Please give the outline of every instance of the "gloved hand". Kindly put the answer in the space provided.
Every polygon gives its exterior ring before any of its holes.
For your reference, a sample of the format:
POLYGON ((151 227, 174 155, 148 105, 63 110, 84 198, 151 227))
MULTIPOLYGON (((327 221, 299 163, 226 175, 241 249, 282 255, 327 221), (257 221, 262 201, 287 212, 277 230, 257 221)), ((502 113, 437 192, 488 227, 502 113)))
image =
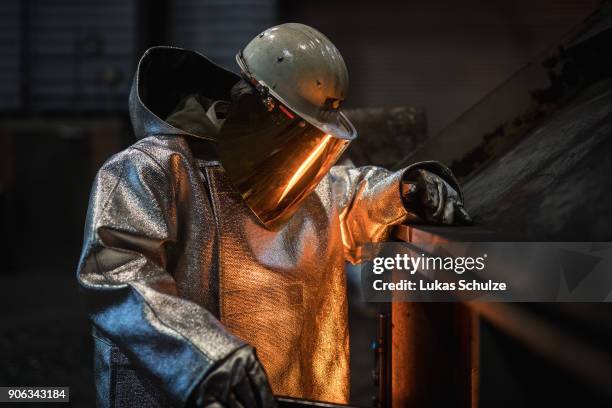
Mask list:
POLYGON ((257 358, 254 347, 244 346, 235 351, 212 370, 202 381, 194 391, 192 396, 193 406, 200 408, 220 408, 224 407, 235 408, 261 408, 276 407, 276 402, 263 367, 257 358))
POLYGON ((450 225, 453 224, 472 224, 472 219, 464 208, 460 193, 442 178, 436 174, 423 169, 415 169, 406 176, 402 183, 402 193, 406 208, 422 220, 429 223, 450 225))

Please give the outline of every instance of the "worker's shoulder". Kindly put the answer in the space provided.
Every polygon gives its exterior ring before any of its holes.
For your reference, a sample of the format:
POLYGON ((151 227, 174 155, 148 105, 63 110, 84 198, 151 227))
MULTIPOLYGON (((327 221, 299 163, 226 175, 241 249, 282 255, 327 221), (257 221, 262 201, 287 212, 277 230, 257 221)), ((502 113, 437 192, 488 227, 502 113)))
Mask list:
POLYGON ((98 213, 100 217, 108 215, 112 217, 114 206, 125 206, 126 199, 133 201, 138 205, 138 199, 134 200, 134 197, 138 197, 144 202, 151 200, 160 202, 173 199, 176 182, 176 176, 171 161, 178 161, 172 155, 184 155, 180 140, 170 140, 165 137, 154 136, 143 139, 110 157, 102 166, 97 173, 92 191, 93 208, 101 209, 98 213))
POLYGON ((174 136, 149 136, 138 141, 132 145, 112 156, 101 168, 101 172, 119 167, 125 167, 126 165, 137 168, 146 168, 161 171, 167 173, 170 168, 178 163, 188 163, 192 161, 192 155, 187 143, 182 137, 174 136))
POLYGON ((193 157, 188 143, 182 136, 172 136, 154 135, 142 139, 135 143, 126 150, 131 151, 130 154, 134 154, 138 155, 140 152, 150 157, 150 159, 158 163, 161 167, 166 168, 172 164, 171 162, 176 162, 177 158, 184 160, 191 161, 193 157))

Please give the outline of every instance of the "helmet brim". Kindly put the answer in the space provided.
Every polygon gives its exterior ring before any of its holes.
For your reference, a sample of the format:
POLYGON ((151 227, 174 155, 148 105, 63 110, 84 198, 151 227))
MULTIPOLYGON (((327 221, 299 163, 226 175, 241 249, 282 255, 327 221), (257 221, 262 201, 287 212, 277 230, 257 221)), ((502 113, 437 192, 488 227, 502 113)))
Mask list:
POLYGON ((305 121, 319 129, 326 134, 330 134, 339 139, 344 139, 349 141, 354 140, 357 136, 357 132, 355 127, 342 111, 338 110, 330 111, 326 114, 324 119, 318 118, 301 111, 290 103, 272 88, 269 84, 255 77, 250 71, 246 63, 242 57, 242 50, 236 54, 236 60, 243 76, 255 85, 259 85, 266 88, 266 92, 275 98, 279 102, 305 121))

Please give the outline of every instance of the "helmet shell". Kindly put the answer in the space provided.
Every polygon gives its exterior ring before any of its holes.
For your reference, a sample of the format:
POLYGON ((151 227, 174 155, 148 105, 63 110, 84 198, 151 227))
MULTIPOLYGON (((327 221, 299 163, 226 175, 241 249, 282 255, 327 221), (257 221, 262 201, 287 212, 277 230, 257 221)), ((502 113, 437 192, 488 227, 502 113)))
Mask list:
POLYGON ((265 30, 249 42, 245 48, 238 53, 236 59, 244 75, 258 85, 265 87, 269 93, 303 119, 327 133, 339 138, 352 139, 357 135, 352 123, 340 112, 340 107, 346 96, 348 89, 348 72, 340 52, 326 36, 309 26, 297 23, 286 23, 265 30))

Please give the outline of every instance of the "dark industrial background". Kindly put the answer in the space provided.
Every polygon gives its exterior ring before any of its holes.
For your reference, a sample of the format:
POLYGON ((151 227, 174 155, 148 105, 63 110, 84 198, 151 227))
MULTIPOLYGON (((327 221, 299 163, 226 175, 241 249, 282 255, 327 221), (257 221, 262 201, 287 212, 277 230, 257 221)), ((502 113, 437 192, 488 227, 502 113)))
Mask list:
MULTIPOLYGON (((346 105, 367 129, 371 146, 377 147, 377 123, 362 116, 404 113, 418 126, 419 144, 452 134, 453 127, 469 109, 548 50, 601 5, 599 0, 477 0, 351 1, 197 0, 155 1, 133 0, 2 0, 0 10, 0 260, 0 385, 54 385, 71 387, 71 406, 93 407, 92 355, 86 313, 80 302, 75 276, 90 185, 99 166, 111 155, 133 142, 127 112, 127 95, 137 61, 145 49, 154 45, 173 45, 197 50, 235 71, 234 54, 262 29, 283 22, 303 22, 323 31, 337 46, 348 64, 351 86, 346 105)), ((483 381, 483 406, 512 406, 530 400, 546 406, 546 394, 560 389, 548 383, 543 394, 517 373, 520 358, 526 358, 520 346, 513 346, 503 336, 486 347, 511 350, 506 353, 492 352, 486 367, 501 374, 495 379, 503 385, 483 381)), ((354 399, 361 404, 369 404, 370 352, 365 350, 374 334, 370 325, 353 323, 372 311, 357 304, 351 308, 355 348, 363 358, 354 360, 354 399)), ((524 377, 536 382, 557 369, 544 361, 524 377)), ((452 157, 459 169, 465 169, 452 144, 434 144, 441 157, 452 157)), ((414 156, 415 143, 405 143, 398 159, 414 156)), ((403 133, 401 129, 381 129, 381 133, 403 133)), ((467 176, 474 167, 473 155, 468 167, 467 176)), ((591 388, 577 385, 580 393, 591 388)), ((493 330, 484 336, 499 337, 493 330)), ((562 376, 551 381, 570 381, 562 376)))

